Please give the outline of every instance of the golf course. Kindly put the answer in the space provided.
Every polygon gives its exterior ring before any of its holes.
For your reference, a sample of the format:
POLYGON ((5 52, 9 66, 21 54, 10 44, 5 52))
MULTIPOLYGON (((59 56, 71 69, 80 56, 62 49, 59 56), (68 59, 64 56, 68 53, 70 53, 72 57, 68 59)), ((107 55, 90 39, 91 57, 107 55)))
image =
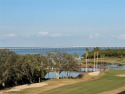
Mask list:
POLYGON ((16 91, 6 92, 6 94, 125 94, 125 76, 119 76, 121 75, 125 75, 125 70, 109 70, 105 71, 101 73, 97 76, 92 77, 87 75, 83 76, 83 78, 79 79, 58 79, 60 80, 54 79, 43 82, 44 83, 48 84, 47 85, 40 87, 24 89, 19 91, 16 91))
POLYGON ((125 0, 0 0, 0 94, 125 94, 125 0))

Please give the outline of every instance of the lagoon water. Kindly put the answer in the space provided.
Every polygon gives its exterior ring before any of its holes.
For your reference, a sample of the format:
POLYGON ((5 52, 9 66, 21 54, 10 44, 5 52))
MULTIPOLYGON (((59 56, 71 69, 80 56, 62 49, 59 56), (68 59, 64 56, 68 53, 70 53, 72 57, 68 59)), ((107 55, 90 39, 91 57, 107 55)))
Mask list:
POLYGON ((108 65, 106 66, 110 69, 125 69, 125 65, 122 65, 120 66, 116 64, 110 64, 112 65, 108 65))
MULTIPOLYGON (((66 71, 62 71, 60 74, 60 78, 66 78, 67 76, 70 77, 76 78, 79 74, 84 73, 86 70, 86 68, 81 68, 81 71, 80 72, 70 71, 72 72, 66 71), (68 73, 67 74, 67 72, 68 72, 68 73)), ((48 78, 53 79, 57 77, 57 72, 50 72, 46 74, 45 77, 46 78, 48 78)), ((107 65, 106 67, 110 69, 125 69, 125 65, 121 66, 115 65, 107 65)), ((90 72, 94 71, 94 68, 87 68, 87 71, 90 72)), ((103 71, 103 69, 99 69, 99 68, 95 71, 103 71)))
MULTIPOLYGON (((56 52, 54 51, 65 52, 71 54, 77 53, 80 57, 85 53, 85 49, 87 48, 79 47, 74 48, 76 47, 62 48, 37 48, 33 49, 29 47, 30 48, 24 49, 19 48, 21 49, 16 48, 18 49, 10 49, 13 51, 17 53, 18 54, 44 54, 50 52, 56 52)), ((100 47, 100 49, 118 49, 121 47, 108 48, 104 47, 100 47)), ((89 49, 91 52, 94 48, 95 47, 90 47, 89 49)), ((122 49, 125 49, 125 47, 122 47, 122 49)))
MULTIPOLYGON (((87 68, 87 71, 90 72, 94 71, 94 68, 87 68)), ((81 68, 81 71, 84 72, 86 71, 86 68, 81 68)), ((99 69, 95 69, 98 71, 102 71, 102 70, 98 68, 99 69)))
MULTIPOLYGON (((68 76, 69 77, 73 77, 74 78, 78 77, 78 75, 85 72, 86 70, 86 68, 81 68, 81 71, 80 72, 72 71, 62 71, 60 74, 60 78, 66 78, 68 76)), ((57 72, 50 72, 46 74, 45 77, 45 78, 49 78, 53 79, 57 77, 57 72)), ((94 69, 92 68, 87 68, 87 71, 90 72, 94 71, 94 69)), ((97 69, 97 71, 103 71, 103 69, 97 69)))
MULTIPOLYGON (((82 73, 83 72, 79 72, 71 71, 72 72, 66 71, 62 71, 60 74, 60 78, 66 78, 67 76, 70 77, 76 78, 78 75, 82 73)), ((45 78, 49 78, 53 79, 57 77, 57 72, 50 72, 46 74, 45 78)))
MULTIPOLYGON (((77 53, 80 57, 81 56, 85 53, 85 48, 39 48, 35 49, 12 49, 12 51, 16 52, 18 54, 44 54, 50 52, 56 52, 54 51, 65 52, 71 54, 77 53)), ((92 49, 93 48, 89 49, 92 50, 92 49)))

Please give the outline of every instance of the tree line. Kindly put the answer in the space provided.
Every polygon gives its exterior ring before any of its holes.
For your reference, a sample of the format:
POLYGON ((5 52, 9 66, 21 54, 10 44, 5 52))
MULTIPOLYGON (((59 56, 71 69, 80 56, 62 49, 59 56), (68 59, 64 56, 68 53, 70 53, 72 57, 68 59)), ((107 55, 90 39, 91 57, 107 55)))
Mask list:
POLYGON ((29 54, 21 55, 17 54, 14 52, 7 49, 0 49, 0 88, 12 86, 25 84, 29 84, 39 82, 40 82, 45 79, 44 78, 47 73, 51 71, 56 71, 58 73, 58 77, 57 77, 59 80, 59 73, 62 71, 70 71, 75 70, 73 71, 79 70, 79 65, 78 65, 76 60, 75 60, 74 56, 67 54, 68 53, 58 52, 48 53, 44 55, 38 54, 32 54, 34 55, 29 54))
MULTIPOLYGON (((105 56, 106 57, 117 57, 123 59, 121 58, 125 57, 125 49, 108 49, 102 50, 99 48, 94 48, 94 50, 90 51, 88 51, 88 56, 86 57, 90 58, 94 58, 94 55, 93 54, 98 52, 98 55, 96 57, 98 56, 100 58, 105 56), (96 49, 97 49, 97 50, 96 51, 96 49)), ((86 56, 86 54, 83 54, 84 59, 86 56)))

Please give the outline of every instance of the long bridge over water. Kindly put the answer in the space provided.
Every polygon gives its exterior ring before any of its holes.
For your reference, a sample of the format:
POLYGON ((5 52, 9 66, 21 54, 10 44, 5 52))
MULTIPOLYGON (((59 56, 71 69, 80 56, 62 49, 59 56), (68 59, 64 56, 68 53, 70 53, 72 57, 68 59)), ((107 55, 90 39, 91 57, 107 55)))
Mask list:
POLYGON ((12 50, 25 49, 30 49, 28 50, 32 49, 34 50, 37 49, 86 49, 87 48, 92 49, 98 47, 101 49, 125 49, 125 47, 121 47, 107 46, 67 46, 63 47, 0 47, 0 49, 8 49, 12 50))

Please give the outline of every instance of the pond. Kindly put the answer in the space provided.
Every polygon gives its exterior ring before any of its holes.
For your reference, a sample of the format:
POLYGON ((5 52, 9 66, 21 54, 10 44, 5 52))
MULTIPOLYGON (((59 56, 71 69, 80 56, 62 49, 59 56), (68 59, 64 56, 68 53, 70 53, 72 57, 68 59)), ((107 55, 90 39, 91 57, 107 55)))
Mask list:
POLYGON ((112 65, 108 65, 106 66, 110 69, 125 69, 125 65, 123 65, 111 64, 112 65))
MULTIPOLYGON (((93 72, 94 70, 95 69, 93 68, 87 68, 88 73, 89 72, 93 72)), ((86 68, 81 68, 82 73, 83 72, 86 72, 86 68)), ((98 71, 103 71, 103 69, 98 68, 96 69, 95 70, 98 71)))
MULTIPOLYGON (((68 75, 68 77, 72 77, 75 78, 79 76, 77 75, 79 75, 83 72, 79 72, 71 71, 72 72, 66 71, 62 71, 60 74, 60 78, 66 78, 68 75)), ((46 74, 45 77, 45 78, 49 78, 53 79, 57 77, 57 72, 50 72, 46 74)))
MULTIPOLYGON (((86 72, 86 68, 81 68, 81 72, 71 71, 72 72, 66 71, 62 71, 60 74, 60 78, 67 78, 67 75, 69 77, 73 77, 74 78, 78 77, 79 74, 86 72)), ((121 66, 114 64, 110 65, 105 66, 110 69, 125 69, 125 65, 121 66)), ((46 80, 47 78, 54 79, 57 77, 57 72, 50 72, 46 74, 45 76, 46 80)), ((94 68, 87 68, 87 71, 90 72, 94 71, 94 70, 94 68)), ((103 71, 103 69, 98 68, 96 69, 95 70, 98 71, 103 71)))

